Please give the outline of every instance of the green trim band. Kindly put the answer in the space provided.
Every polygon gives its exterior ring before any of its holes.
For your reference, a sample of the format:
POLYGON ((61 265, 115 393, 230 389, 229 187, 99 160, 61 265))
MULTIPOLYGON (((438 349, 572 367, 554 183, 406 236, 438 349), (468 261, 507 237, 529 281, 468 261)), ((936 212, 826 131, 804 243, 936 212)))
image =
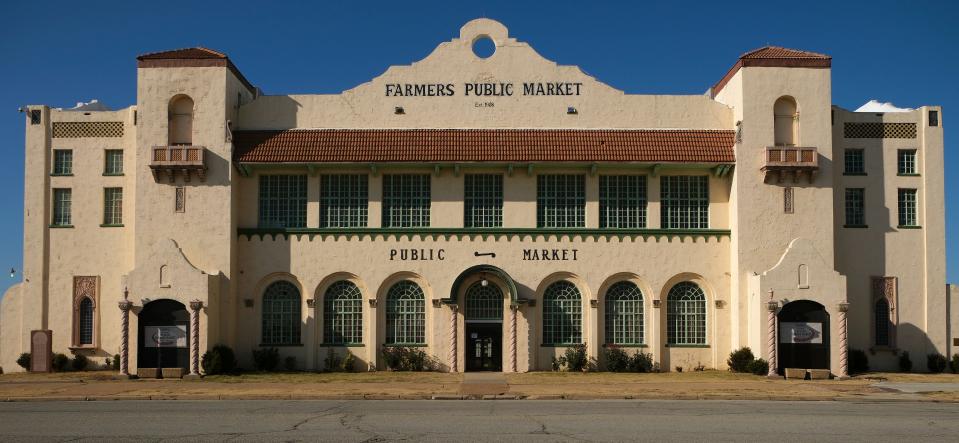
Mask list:
POLYGON ((74 226, 72 224, 68 225, 63 225, 51 224, 47 226, 50 228, 74 228, 74 226))
POLYGON ((298 240, 305 236, 311 241, 318 235, 322 240, 331 237, 335 239, 348 238, 392 239, 396 240, 403 239, 411 240, 415 238, 436 240, 440 238, 447 240, 453 237, 457 240, 468 239, 505 239, 509 240, 529 238, 533 240, 554 237, 558 240, 563 239, 603 238, 634 239, 641 238, 646 241, 652 238, 658 241, 664 238, 669 242, 678 239, 682 242, 684 238, 691 238, 694 242, 700 238, 707 242, 711 237, 717 241, 731 236, 731 231, 727 229, 621 229, 573 228, 237 228, 237 235, 250 240, 257 236, 261 241, 266 237, 276 240, 279 236, 288 241, 291 235, 298 240))
POLYGON ((540 347, 550 347, 554 348, 561 347, 572 347, 583 346, 586 344, 582 343, 556 343, 548 344, 550 343, 545 343, 540 345, 540 347))
POLYGON ((676 348, 709 348, 712 347, 708 344, 670 344, 666 343, 665 347, 676 348))
POLYGON ((922 226, 916 225, 900 225, 896 227, 899 229, 922 229, 922 226))
POLYGON ((397 343, 393 344, 383 344, 382 347, 387 348, 397 348, 408 347, 413 348, 428 347, 428 345, 423 343, 417 344, 400 344, 397 343))
POLYGON ((107 173, 105 172, 101 175, 104 176, 124 176, 124 173, 107 173))
POLYGON ((100 224, 100 227, 110 228, 111 227, 124 227, 124 224, 100 224))
POLYGON ((340 344, 332 343, 322 343, 318 346, 323 347, 342 347, 346 348, 355 347, 365 347, 365 345, 361 343, 340 344))
POLYGON ((622 344, 609 343, 601 345, 604 348, 646 348, 649 346, 646 344, 622 344))
POLYGON ((75 175, 72 173, 50 173, 49 175, 52 177, 71 177, 75 175))
POLYGON ((922 175, 918 173, 897 173, 897 176, 910 177, 919 177, 922 175))
POLYGON ((502 169, 511 177, 514 171, 526 171, 526 175, 533 176, 534 169, 545 168, 581 169, 593 176, 601 169, 634 169, 646 172, 655 177, 663 170, 705 169, 717 177, 724 177, 733 170, 735 163, 720 162, 716 163, 650 162, 576 162, 547 161, 543 162, 374 162, 370 163, 344 162, 287 162, 283 163, 251 162, 234 163, 241 175, 247 177, 252 175, 254 171, 269 170, 300 170, 313 175, 319 172, 340 170, 344 168, 368 169, 374 177, 386 169, 428 169, 438 176, 442 169, 450 169, 457 177, 463 169, 502 169))

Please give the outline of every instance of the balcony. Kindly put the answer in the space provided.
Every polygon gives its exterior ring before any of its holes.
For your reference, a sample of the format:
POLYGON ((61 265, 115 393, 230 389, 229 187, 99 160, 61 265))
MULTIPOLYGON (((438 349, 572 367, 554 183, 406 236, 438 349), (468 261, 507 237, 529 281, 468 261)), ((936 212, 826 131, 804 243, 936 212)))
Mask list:
POLYGON ((186 182, 190 181, 191 173, 195 173, 201 181, 205 181, 205 175, 207 168, 205 164, 205 147, 189 145, 181 146, 154 146, 150 166, 157 181, 164 173, 169 177, 169 181, 173 184, 177 171, 181 172, 186 182))
POLYGON ((811 184, 819 168, 817 147, 776 146, 774 147, 766 147, 764 154, 765 155, 762 170, 765 174, 766 182, 775 177, 778 182, 782 182, 786 176, 792 176, 794 183, 801 176, 805 175, 811 184))

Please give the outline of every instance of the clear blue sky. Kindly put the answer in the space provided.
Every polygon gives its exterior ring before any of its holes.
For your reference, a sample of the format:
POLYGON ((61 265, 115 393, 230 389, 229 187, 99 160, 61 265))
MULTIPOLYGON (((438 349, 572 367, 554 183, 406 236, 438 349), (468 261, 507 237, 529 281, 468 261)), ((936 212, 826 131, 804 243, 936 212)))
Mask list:
MULTIPOLYGON (((470 19, 486 16, 503 22, 517 39, 528 42, 544 56, 559 63, 577 65, 596 78, 629 93, 672 94, 700 94, 721 77, 742 52, 768 44, 823 52, 833 56, 833 103, 851 110, 873 98, 903 107, 942 104, 946 141, 947 241, 949 281, 959 281, 959 179, 955 173, 959 166, 951 116, 959 116, 959 1, 760 2, 588 2, 446 1, 338 2, 234 1, 221 3, 192 1, 135 2, 7 1, 0 8, 0 136, 4 161, 0 162, 0 236, 0 270, 21 269, 22 249, 24 117, 16 107, 35 103, 64 108, 95 97, 115 109, 135 104, 135 56, 145 52, 200 45, 226 52, 245 75, 268 94, 340 92, 379 75, 391 64, 408 64, 424 57, 439 43, 457 36, 459 27, 470 19)), ((12 279, 0 273, 0 292, 21 278, 19 273, 12 279)))

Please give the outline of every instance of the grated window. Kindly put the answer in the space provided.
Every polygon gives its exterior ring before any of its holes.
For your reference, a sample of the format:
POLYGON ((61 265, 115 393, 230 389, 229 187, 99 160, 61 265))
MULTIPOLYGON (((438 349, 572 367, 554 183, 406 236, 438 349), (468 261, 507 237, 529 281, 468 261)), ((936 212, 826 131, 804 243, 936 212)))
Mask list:
POLYGON ((53 152, 54 156, 52 175, 72 175, 73 151, 68 149, 55 149, 53 152))
POLYGON ((501 227, 503 212, 503 176, 498 174, 466 174, 464 178, 464 226, 468 228, 493 227, 501 227))
POLYGON ((123 137, 124 131, 123 122, 54 122, 52 128, 52 138, 114 138, 123 137))
POLYGON ((430 176, 426 174, 397 174, 395 175, 383 175, 383 192, 382 227, 430 227, 431 192, 430 185, 430 176))
POLYGON ((498 286, 488 283, 485 287, 479 281, 472 284, 466 292, 466 320, 503 320, 503 309, 504 295, 498 286))
POLYGON ((864 149, 845 149, 844 154, 844 174, 855 175, 865 174, 864 163, 864 149))
POLYGON ((916 138, 917 134, 917 125, 914 123, 892 123, 870 122, 846 122, 844 125, 844 138, 889 138, 912 139, 916 138))
POLYGON ((845 225, 858 227, 859 226, 865 226, 864 190, 863 188, 845 188, 845 225))
POLYGON ((337 174, 335 175, 322 175, 320 179, 321 185, 320 208, 320 227, 327 228, 367 227, 368 214, 368 176, 364 174, 337 174))
POLYGON ((52 225, 57 226, 70 226, 72 223, 72 218, 71 214, 72 210, 72 189, 53 189, 53 216, 52 225))
POLYGON ((103 223, 107 225, 119 225, 123 223, 122 218, 122 212, 123 188, 104 188, 104 219, 103 223))
POLYGON ((618 282, 610 287, 607 292, 605 304, 605 340, 607 344, 628 345, 644 344, 644 316, 643 295, 640 289, 632 282, 618 282))
POLYGON ((537 226, 541 228, 560 228, 585 227, 585 175, 538 175, 537 180, 537 226))
POLYGON ((619 175, 617 176, 600 176, 599 184, 600 188, 599 193, 600 228, 646 228, 647 204, 647 176, 633 175, 619 175))
POLYGON ((543 344, 580 344, 582 340, 582 321, 581 298, 580 292, 573 283, 566 281, 560 281, 550 285, 545 291, 543 305, 543 344))
POLYGON ((80 302, 79 311, 79 345, 93 345, 94 318, 94 308, 92 300, 87 297, 80 302))
POLYGON ((898 174, 903 175, 914 175, 918 173, 916 157, 917 155, 917 150, 913 149, 906 149, 902 150, 898 150, 897 159, 897 164, 898 174))
POLYGON ((299 344, 301 340, 301 311, 300 292, 292 283, 285 281, 277 281, 268 286, 263 296, 262 327, 261 345, 288 345, 299 344))
POLYGON ((307 189, 307 175, 262 175, 259 182, 259 228, 300 228, 306 226, 307 189))
POLYGON ((681 282, 673 287, 669 292, 667 300, 667 327, 668 343, 678 345, 706 345, 706 303, 705 294, 699 286, 691 282, 681 282))
POLYGON ((881 298, 875 302, 875 345, 880 346, 889 346, 890 342, 889 338, 890 326, 890 307, 888 302, 885 298, 881 298))
POLYGON ((913 227, 918 225, 917 220, 917 189, 898 189, 898 222, 899 226, 913 227))
POLYGON ((386 324, 386 344, 425 344, 425 296, 420 286, 411 281, 401 281, 391 287, 387 295, 386 324))
POLYGON ((185 213, 185 187, 179 186, 175 188, 175 213, 185 213))
POLYGON ((327 290, 324 296, 324 342, 330 344, 361 344, 363 340, 362 331, 362 296, 360 290, 353 282, 343 280, 332 284, 327 290))
POLYGON ((794 189, 791 187, 784 187, 784 213, 789 214, 794 214, 794 189))
POLYGON ((661 226, 666 229, 708 229, 709 209, 708 176, 661 176, 661 226))
POLYGON ((104 174, 109 175, 121 175, 123 172, 123 150, 109 149, 105 151, 105 163, 104 174))

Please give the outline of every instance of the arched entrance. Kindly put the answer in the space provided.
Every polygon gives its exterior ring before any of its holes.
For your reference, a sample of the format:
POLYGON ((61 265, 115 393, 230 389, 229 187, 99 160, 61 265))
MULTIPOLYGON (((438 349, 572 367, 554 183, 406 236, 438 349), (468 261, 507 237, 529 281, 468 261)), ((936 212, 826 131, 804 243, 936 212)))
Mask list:
POLYGON ((816 369, 830 369, 830 350, 829 315, 824 306, 818 303, 807 300, 799 300, 785 304, 778 314, 778 373, 783 374, 785 368, 816 369))
POLYGON ((189 358, 189 314, 184 305, 177 301, 165 299, 148 302, 138 315, 138 349, 137 358, 138 368, 182 368, 188 372, 189 358))
POLYGON ((465 294, 465 363, 467 371, 502 371, 503 326, 504 294, 498 286, 483 278, 469 286, 465 294))

